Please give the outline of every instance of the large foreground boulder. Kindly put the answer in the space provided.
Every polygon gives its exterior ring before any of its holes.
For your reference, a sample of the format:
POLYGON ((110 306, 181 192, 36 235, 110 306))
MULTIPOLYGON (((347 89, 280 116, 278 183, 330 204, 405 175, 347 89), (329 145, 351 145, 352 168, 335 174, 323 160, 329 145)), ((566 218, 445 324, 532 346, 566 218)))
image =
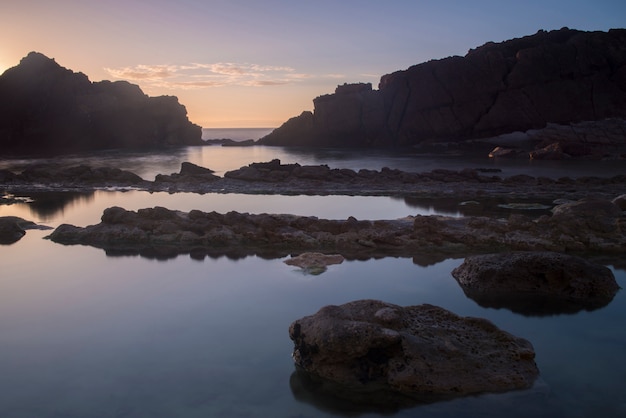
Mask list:
POLYGON ((392 391, 420 400, 431 400, 487 392, 498 392, 531 387, 538 375, 534 350, 530 342, 501 330, 485 319, 461 317, 440 307, 425 305, 403 307, 375 300, 359 300, 339 306, 326 306, 315 314, 297 320, 290 325, 289 334, 294 343, 293 357, 297 366, 312 375, 338 383, 352 391, 369 392, 392 391))
POLYGON ((505 253, 470 256, 452 272, 467 296, 486 307, 507 308, 515 312, 531 315, 543 315, 563 313, 574 313, 584 309, 591 310, 606 306, 613 299, 619 288, 611 270, 603 265, 595 264, 576 256, 552 252, 505 252, 505 253))

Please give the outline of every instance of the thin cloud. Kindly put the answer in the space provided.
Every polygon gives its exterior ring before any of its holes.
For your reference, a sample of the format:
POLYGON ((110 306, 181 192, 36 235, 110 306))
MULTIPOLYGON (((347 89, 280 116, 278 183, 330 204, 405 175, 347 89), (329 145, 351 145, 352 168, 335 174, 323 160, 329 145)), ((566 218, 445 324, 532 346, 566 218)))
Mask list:
POLYGON ((105 68, 105 71, 115 78, 131 80, 157 80, 169 78, 175 76, 178 67, 165 65, 155 65, 151 66, 147 65, 138 65, 134 67, 126 67, 114 69, 115 68, 105 68))
POLYGON ((261 87, 282 85, 292 83, 309 76, 305 74, 297 74, 293 68, 286 66, 273 66, 244 63, 220 62, 216 63, 194 63, 183 65, 138 65, 133 67, 111 68, 104 69, 113 78, 139 82, 147 87, 154 87, 174 89, 188 89, 209 88, 227 86, 242 86, 261 87))

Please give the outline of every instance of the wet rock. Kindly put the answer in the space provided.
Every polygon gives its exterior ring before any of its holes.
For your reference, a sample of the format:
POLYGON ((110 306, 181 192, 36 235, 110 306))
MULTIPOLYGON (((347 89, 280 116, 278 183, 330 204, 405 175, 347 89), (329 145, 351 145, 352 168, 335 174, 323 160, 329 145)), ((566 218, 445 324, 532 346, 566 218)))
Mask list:
POLYGON ((528 315, 544 315, 564 313, 574 313, 584 309, 589 310, 597 309, 610 303, 619 289, 618 285, 611 270, 605 266, 593 263, 576 256, 552 252, 506 252, 497 254, 480 255, 468 257, 461 265, 452 271, 452 275, 459 283, 466 295, 485 307, 505 308, 528 315))
POLYGON ((307 252, 291 258, 284 261, 285 264, 299 267, 307 274, 317 275, 325 272, 328 265, 340 264, 344 261, 344 257, 339 254, 327 254, 312 252, 307 252))
POLYGON ((20 240, 24 236, 26 232, 20 225, 20 224, 23 219, 15 217, 0 217, 0 244, 6 245, 11 244, 20 240))
POLYGON ((425 305, 403 307, 375 300, 361 300, 338 306, 326 306, 313 315, 294 321, 289 328, 289 334, 294 344, 293 358, 298 367, 314 376, 340 384, 346 391, 373 393, 384 391, 396 392, 421 400, 434 400, 486 392, 499 392, 530 387, 538 376, 538 370, 534 361, 535 354, 531 343, 501 330, 485 319, 461 317, 440 307, 425 305))
POLYGON ((580 231, 594 231, 598 233, 605 233, 610 234, 621 229, 619 220, 622 216, 622 210, 614 203, 608 200, 596 199, 582 199, 582 200, 570 203, 559 205, 553 208, 553 212, 552 219, 553 223, 559 223, 561 228, 572 230, 580 227, 580 231))
POLYGON ((155 183, 196 183, 211 182, 220 179, 220 177, 214 174, 213 170, 193 164, 189 162, 182 162, 179 173, 173 173, 169 175, 158 174, 155 178, 155 183))
POLYGON ((488 155, 491 158, 528 158, 528 153, 523 150, 498 146, 493 149, 488 155))
POLYGON ((26 230, 31 229, 52 229, 43 225, 39 225, 31 221, 26 220, 22 218, 13 216, 4 216, 0 218, 0 245, 7 245, 12 244, 18 241, 26 234, 26 230))
POLYGON ((443 256, 464 256, 469 253, 481 253, 517 250, 532 251, 590 251, 611 254, 623 254, 626 243, 626 220, 617 206, 609 201, 593 200, 559 205, 552 216, 546 214, 534 220, 520 215, 504 219, 473 217, 417 216, 394 220, 358 220, 353 217, 343 220, 333 220, 282 214, 251 214, 234 212, 224 213, 193 211, 186 213, 160 208, 141 209, 136 212, 115 208, 105 210, 100 224, 81 228, 61 226, 49 236, 53 241, 66 244, 81 243, 112 250, 133 247, 151 248, 167 244, 173 251, 184 253, 189 251, 242 248, 253 251, 269 249, 287 254, 295 252, 310 252, 339 253, 348 258, 391 256, 414 257, 416 253, 443 256))
POLYGON ((617 197, 611 201, 614 204, 621 210, 624 211, 626 211, 626 194, 624 194, 617 197))

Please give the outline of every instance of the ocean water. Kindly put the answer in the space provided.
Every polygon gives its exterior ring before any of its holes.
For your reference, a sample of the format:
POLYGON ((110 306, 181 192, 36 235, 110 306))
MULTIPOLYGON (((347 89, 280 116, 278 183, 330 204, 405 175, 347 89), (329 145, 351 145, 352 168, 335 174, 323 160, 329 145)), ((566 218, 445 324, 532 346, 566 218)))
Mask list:
POLYGON ((251 139, 257 140, 267 135, 272 132, 274 128, 202 128, 202 139, 231 139, 235 141, 243 141, 251 139))
MULTIPOLYGON (((626 417, 626 363, 623 359, 626 348, 626 297, 622 289, 609 305, 597 310, 529 317, 506 309, 485 308, 466 297, 450 273, 463 259, 431 260, 419 253, 410 258, 347 260, 317 276, 307 275, 278 258, 214 256, 200 260, 184 255, 165 260, 132 256, 111 256, 101 250, 85 246, 64 246, 43 239, 50 231, 30 230, 18 243, 0 247, 0 417, 22 418, 95 417, 288 417, 388 416, 401 417, 626 417), (541 375, 532 389, 499 394, 488 394, 398 409, 379 409, 335 399, 306 385, 294 369, 288 324, 329 304, 340 304, 366 297, 402 305, 435 304, 461 315, 487 318, 506 331, 531 341, 541 375)), ((460 216, 452 209, 398 199, 373 197, 208 195, 102 191, 91 193, 45 193, 33 196, 34 202, 0 206, 0 216, 15 215, 55 227, 64 222, 84 226, 98 222, 104 208, 115 205, 131 209, 160 205, 171 209, 293 213, 339 219, 353 215, 361 219, 389 219, 419 213, 445 213, 460 216)), ((428 158, 387 153, 351 153, 345 150, 288 150, 277 147, 234 147, 182 148, 173 153, 153 154, 109 152, 67 157, 62 160, 110 165, 141 173, 148 180, 157 173, 178 172, 181 161, 191 161, 223 172, 254 162, 279 158, 285 162, 318 163, 354 168, 404 167, 421 172, 421 167, 454 168, 495 164, 487 159, 428 158)), ((602 172, 603 167, 544 164, 533 165, 517 162, 501 166, 505 172, 547 173, 556 176, 602 172)), ((622 288, 626 287, 626 272, 609 264, 622 288)), ((2 160, 0 166, 17 167, 29 164, 31 160, 2 160)))

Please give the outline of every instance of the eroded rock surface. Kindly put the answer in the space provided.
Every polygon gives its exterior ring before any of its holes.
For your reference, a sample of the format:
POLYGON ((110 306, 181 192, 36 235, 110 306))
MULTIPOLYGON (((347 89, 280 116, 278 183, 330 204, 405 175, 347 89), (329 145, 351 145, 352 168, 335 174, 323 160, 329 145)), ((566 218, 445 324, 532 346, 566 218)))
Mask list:
POLYGON ((154 192, 164 191, 169 192, 266 194, 345 195, 374 196, 400 196, 411 199, 455 199, 459 202, 489 198, 504 199, 508 201, 533 199, 548 201, 559 199, 578 200, 583 198, 612 199, 622 194, 626 175, 620 174, 609 177, 592 177, 588 176, 551 178, 526 175, 498 176, 499 169, 487 168, 454 170, 436 169, 429 172, 410 172, 384 167, 380 170, 332 169, 326 165, 283 164, 277 159, 271 161, 254 163, 225 173, 221 178, 207 168, 184 162, 179 173, 157 175, 154 181, 144 180, 133 173, 115 168, 49 164, 35 164, 11 170, 0 169, 0 182, 6 192, 27 194, 36 191, 80 191, 101 189, 112 186, 154 192))
POLYGON ((605 306, 612 301, 619 288, 612 271, 603 265, 596 264, 579 257, 560 253, 548 252, 506 252, 495 254, 470 256, 458 267, 451 272, 468 296, 484 307, 507 308, 513 311, 529 315, 543 315, 565 313, 574 313, 584 309, 591 310, 605 306))
POLYGON ((339 254, 326 254, 314 252, 306 252, 293 257, 292 257, 284 261, 285 264, 300 267, 305 274, 310 274, 317 275, 326 271, 329 265, 341 264, 344 260, 343 256, 339 254))
POLYGON ((429 400, 487 392, 499 392, 530 387, 538 376, 534 350, 530 342, 501 330, 485 319, 461 317, 440 307, 425 305, 403 307, 374 300, 360 300, 339 306, 326 306, 313 315, 298 319, 290 325, 289 336, 294 342, 293 358, 297 366, 313 375, 339 383, 352 390, 370 392, 390 390, 423 400, 429 400))
POLYGON ((624 254, 626 246, 626 219, 616 205, 608 201, 584 201, 559 205, 554 215, 534 219, 521 215, 512 215, 508 220, 483 217, 456 218, 440 216, 417 216, 394 220, 357 220, 354 216, 342 221, 283 214, 252 214, 233 212, 223 214, 195 210, 185 213, 160 207, 141 209, 136 212, 117 207, 109 208, 104 211, 100 224, 83 227, 78 227, 65 224, 58 227, 50 236, 53 241, 65 244, 86 244, 110 250, 140 250, 159 248, 175 253, 226 251, 237 248, 257 251, 272 250, 276 255, 304 251, 337 253, 350 258, 365 258, 381 256, 414 256, 420 254, 441 254, 445 256, 463 256, 473 252, 485 253, 512 250, 539 250, 563 252, 595 252, 607 254, 624 254), (588 214, 583 210, 588 205, 605 208, 607 212, 592 211, 588 214))

